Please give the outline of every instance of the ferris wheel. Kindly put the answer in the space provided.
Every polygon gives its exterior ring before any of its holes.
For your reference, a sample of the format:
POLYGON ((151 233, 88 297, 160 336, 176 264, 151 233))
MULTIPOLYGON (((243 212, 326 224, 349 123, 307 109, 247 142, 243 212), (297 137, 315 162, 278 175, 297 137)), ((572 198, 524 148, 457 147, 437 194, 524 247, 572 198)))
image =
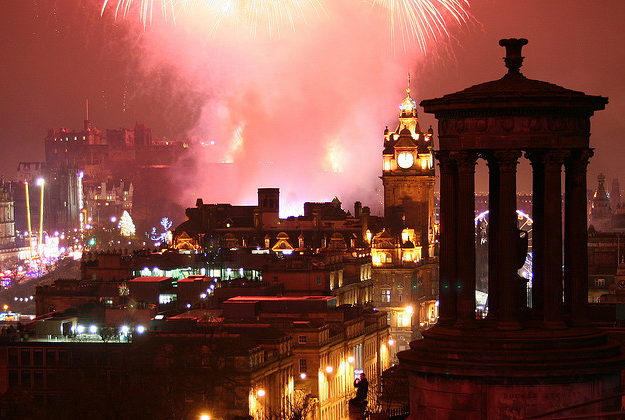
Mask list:
MULTIPOLYGON (((475 219, 477 268, 478 278, 488 277, 488 210, 479 214, 475 219)), ((524 264, 518 271, 519 275, 528 280, 528 287, 531 287, 532 275, 532 236, 533 220, 523 211, 517 209, 517 221, 519 230, 524 231, 528 239, 528 246, 527 253, 524 264)))

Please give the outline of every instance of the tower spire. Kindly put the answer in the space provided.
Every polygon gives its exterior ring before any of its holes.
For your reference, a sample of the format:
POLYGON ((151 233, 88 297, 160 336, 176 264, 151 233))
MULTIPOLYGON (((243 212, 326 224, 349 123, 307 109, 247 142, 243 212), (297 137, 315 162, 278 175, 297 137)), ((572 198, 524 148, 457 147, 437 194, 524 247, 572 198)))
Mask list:
POLYGON ((410 73, 408 70, 407 77, 407 87, 406 91, 409 96, 411 91, 410 86, 410 73))

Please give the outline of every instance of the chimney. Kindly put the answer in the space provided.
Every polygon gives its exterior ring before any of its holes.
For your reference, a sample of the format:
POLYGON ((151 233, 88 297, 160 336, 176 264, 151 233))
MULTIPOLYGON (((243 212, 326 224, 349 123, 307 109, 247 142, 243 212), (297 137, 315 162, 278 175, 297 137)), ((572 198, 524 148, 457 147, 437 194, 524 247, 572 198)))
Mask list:
POLYGON ((360 201, 356 201, 354 205, 354 217, 356 218, 360 218, 360 216, 362 209, 362 204, 360 201))

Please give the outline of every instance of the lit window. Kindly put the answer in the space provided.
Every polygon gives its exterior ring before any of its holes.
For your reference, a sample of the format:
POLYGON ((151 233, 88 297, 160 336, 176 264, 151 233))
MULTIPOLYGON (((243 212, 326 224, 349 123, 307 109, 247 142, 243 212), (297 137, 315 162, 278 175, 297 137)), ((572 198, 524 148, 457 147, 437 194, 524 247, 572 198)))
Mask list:
POLYGON ((399 312, 397 315, 397 323, 398 327, 410 327, 411 325, 411 314, 410 314, 403 312, 399 312))
POLYGON ((382 291, 381 301, 387 303, 389 303, 391 300, 391 292, 390 288, 383 288, 382 291))

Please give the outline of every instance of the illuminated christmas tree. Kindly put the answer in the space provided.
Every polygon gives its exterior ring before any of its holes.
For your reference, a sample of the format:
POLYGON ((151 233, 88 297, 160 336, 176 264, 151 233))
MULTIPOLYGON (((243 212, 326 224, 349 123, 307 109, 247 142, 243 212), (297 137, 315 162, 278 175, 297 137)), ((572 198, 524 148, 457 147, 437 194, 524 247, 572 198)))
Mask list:
POLYGON ((135 226, 131 217, 127 211, 124 211, 122 216, 120 219, 118 226, 120 230, 120 234, 127 237, 134 236, 136 231, 135 226))

